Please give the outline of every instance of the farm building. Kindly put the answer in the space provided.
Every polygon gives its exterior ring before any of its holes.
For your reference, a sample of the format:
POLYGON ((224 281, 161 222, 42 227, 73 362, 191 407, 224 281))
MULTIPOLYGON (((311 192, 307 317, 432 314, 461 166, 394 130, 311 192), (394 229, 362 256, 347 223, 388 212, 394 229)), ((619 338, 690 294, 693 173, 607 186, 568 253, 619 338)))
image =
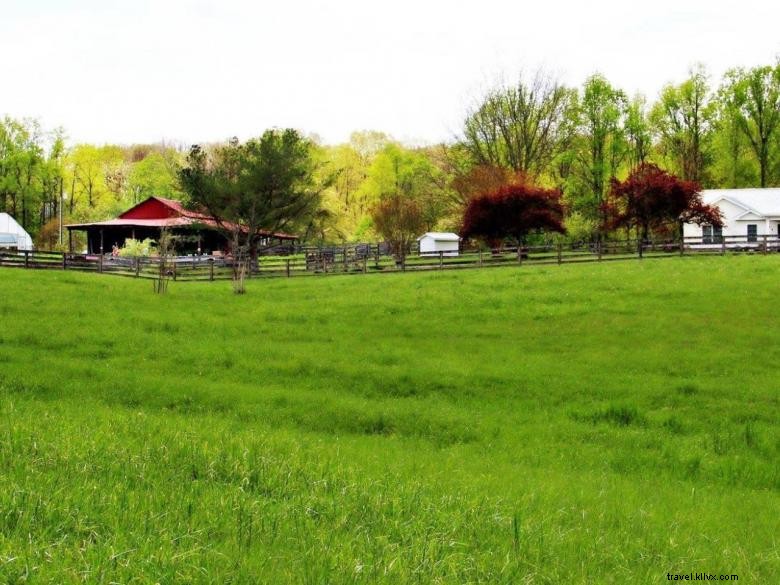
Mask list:
POLYGON ((446 256, 458 256, 459 252, 460 238, 457 234, 446 232, 428 232, 417 238, 420 255, 437 255, 441 252, 446 256))
POLYGON ((8 249, 22 251, 30 251, 34 248, 32 239, 28 232, 12 217, 6 213, 0 213, 0 249, 8 249))
POLYGON ((704 203, 715 206, 721 210, 724 224, 722 228, 709 225, 683 224, 683 235, 687 238, 702 238, 702 244, 722 244, 724 236, 727 243, 740 244, 757 242, 765 235, 776 239, 779 235, 780 217, 780 188, 749 188, 747 189, 727 189, 705 190, 701 193, 704 203))
MULTIPOLYGON (((113 246, 123 247, 127 239, 143 240, 149 238, 157 241, 163 229, 167 229, 171 234, 191 236, 176 247, 180 253, 210 253, 216 251, 227 251, 229 246, 226 237, 219 229, 213 217, 203 213, 186 209, 179 201, 156 197, 151 197, 126 211, 114 219, 98 222, 66 225, 70 236, 74 230, 86 232, 87 238, 87 253, 94 254, 110 251, 113 246)), ((281 233, 263 232, 264 245, 280 244, 297 240, 298 236, 281 233)), ((68 237, 72 251, 72 237, 68 237)))

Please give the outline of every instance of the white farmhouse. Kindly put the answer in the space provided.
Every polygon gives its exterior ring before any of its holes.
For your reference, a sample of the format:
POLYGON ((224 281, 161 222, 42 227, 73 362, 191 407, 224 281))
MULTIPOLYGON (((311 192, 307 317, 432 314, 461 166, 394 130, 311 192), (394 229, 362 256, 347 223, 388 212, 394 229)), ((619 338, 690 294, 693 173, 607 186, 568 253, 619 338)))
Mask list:
POLYGON ((419 252, 421 256, 431 255, 438 256, 440 252, 445 256, 459 256, 459 248, 460 238, 456 233, 438 232, 428 232, 417 238, 419 246, 419 252))
POLYGON ((778 228, 780 224, 780 188, 749 188, 747 189, 727 189, 705 190, 701 192, 703 203, 715 206, 721 210, 724 224, 722 228, 708 225, 684 224, 683 235, 687 238, 702 238, 702 244, 721 244, 725 236, 727 244, 738 245, 748 243, 758 243, 766 235, 776 241, 779 233, 778 228))
POLYGON ((0 213, 0 249, 11 249, 21 251, 33 251, 33 242, 31 237, 17 221, 7 213, 0 213))

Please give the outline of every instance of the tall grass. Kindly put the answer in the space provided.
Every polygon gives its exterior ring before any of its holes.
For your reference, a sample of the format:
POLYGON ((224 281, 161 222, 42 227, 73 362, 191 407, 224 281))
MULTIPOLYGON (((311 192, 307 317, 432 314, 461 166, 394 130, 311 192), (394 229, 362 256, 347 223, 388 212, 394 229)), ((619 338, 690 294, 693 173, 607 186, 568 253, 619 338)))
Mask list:
POLYGON ((235 296, 226 283, 172 283, 167 296, 152 296, 146 283, 72 273, 0 271, 0 582, 405 583, 663 583, 668 572, 735 573, 748 584, 780 581, 780 464, 779 402, 776 381, 776 279, 780 257, 675 258, 664 262, 247 282, 247 295, 235 296))

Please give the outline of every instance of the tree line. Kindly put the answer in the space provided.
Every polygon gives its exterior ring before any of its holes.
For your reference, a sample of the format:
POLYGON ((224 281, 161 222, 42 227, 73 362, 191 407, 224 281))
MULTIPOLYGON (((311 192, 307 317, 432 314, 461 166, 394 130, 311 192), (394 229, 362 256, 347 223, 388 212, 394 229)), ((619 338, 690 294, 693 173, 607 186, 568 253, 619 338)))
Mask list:
MULTIPOLYGON (((599 74, 591 75, 580 88, 568 87, 543 71, 494 86, 479 97, 465 113, 461 134, 446 143, 421 147, 405 145, 378 131, 355 132, 345 144, 325 145, 315 137, 295 133, 296 164, 306 169, 306 213, 289 224, 311 242, 365 241, 380 238, 385 231, 397 229, 399 219, 417 230, 461 230, 466 207, 474 198, 517 183, 561 192, 567 237, 577 239, 598 238, 610 223, 606 216, 612 179, 625 180, 633 169, 651 163, 673 175, 706 188, 770 187, 780 185, 780 60, 773 65, 730 70, 715 84, 702 66, 694 67, 685 81, 665 86, 652 104, 643 95, 630 96, 599 74)), ((107 219, 150 195, 186 200, 192 198, 192 184, 182 184, 183 170, 194 167, 193 151, 176 144, 116 145, 67 144, 64 130, 44 131, 36 121, 6 118, 0 121, 0 209, 13 215, 44 247, 56 247, 60 212, 67 222, 107 219)), ((265 137, 247 143, 199 144, 200 162, 257 157, 265 137)))

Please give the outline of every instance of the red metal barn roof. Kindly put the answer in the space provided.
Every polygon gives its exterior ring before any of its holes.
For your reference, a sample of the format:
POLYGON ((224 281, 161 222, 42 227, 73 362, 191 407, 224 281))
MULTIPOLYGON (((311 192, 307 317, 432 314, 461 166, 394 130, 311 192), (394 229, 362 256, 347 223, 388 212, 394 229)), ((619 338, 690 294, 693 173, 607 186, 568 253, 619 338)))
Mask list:
MULTIPOLYGON (((220 227, 215 219, 205 213, 186 209, 179 201, 152 196, 124 212, 115 219, 99 222, 72 224, 67 225, 68 229, 82 229, 90 227, 157 227, 161 228, 172 227, 181 227, 203 225, 215 229, 220 227)), ((277 232, 273 233, 261 229, 260 234, 264 236, 270 236, 281 239, 299 239, 295 235, 277 232)), ((224 224, 229 229, 233 224, 224 224)))

